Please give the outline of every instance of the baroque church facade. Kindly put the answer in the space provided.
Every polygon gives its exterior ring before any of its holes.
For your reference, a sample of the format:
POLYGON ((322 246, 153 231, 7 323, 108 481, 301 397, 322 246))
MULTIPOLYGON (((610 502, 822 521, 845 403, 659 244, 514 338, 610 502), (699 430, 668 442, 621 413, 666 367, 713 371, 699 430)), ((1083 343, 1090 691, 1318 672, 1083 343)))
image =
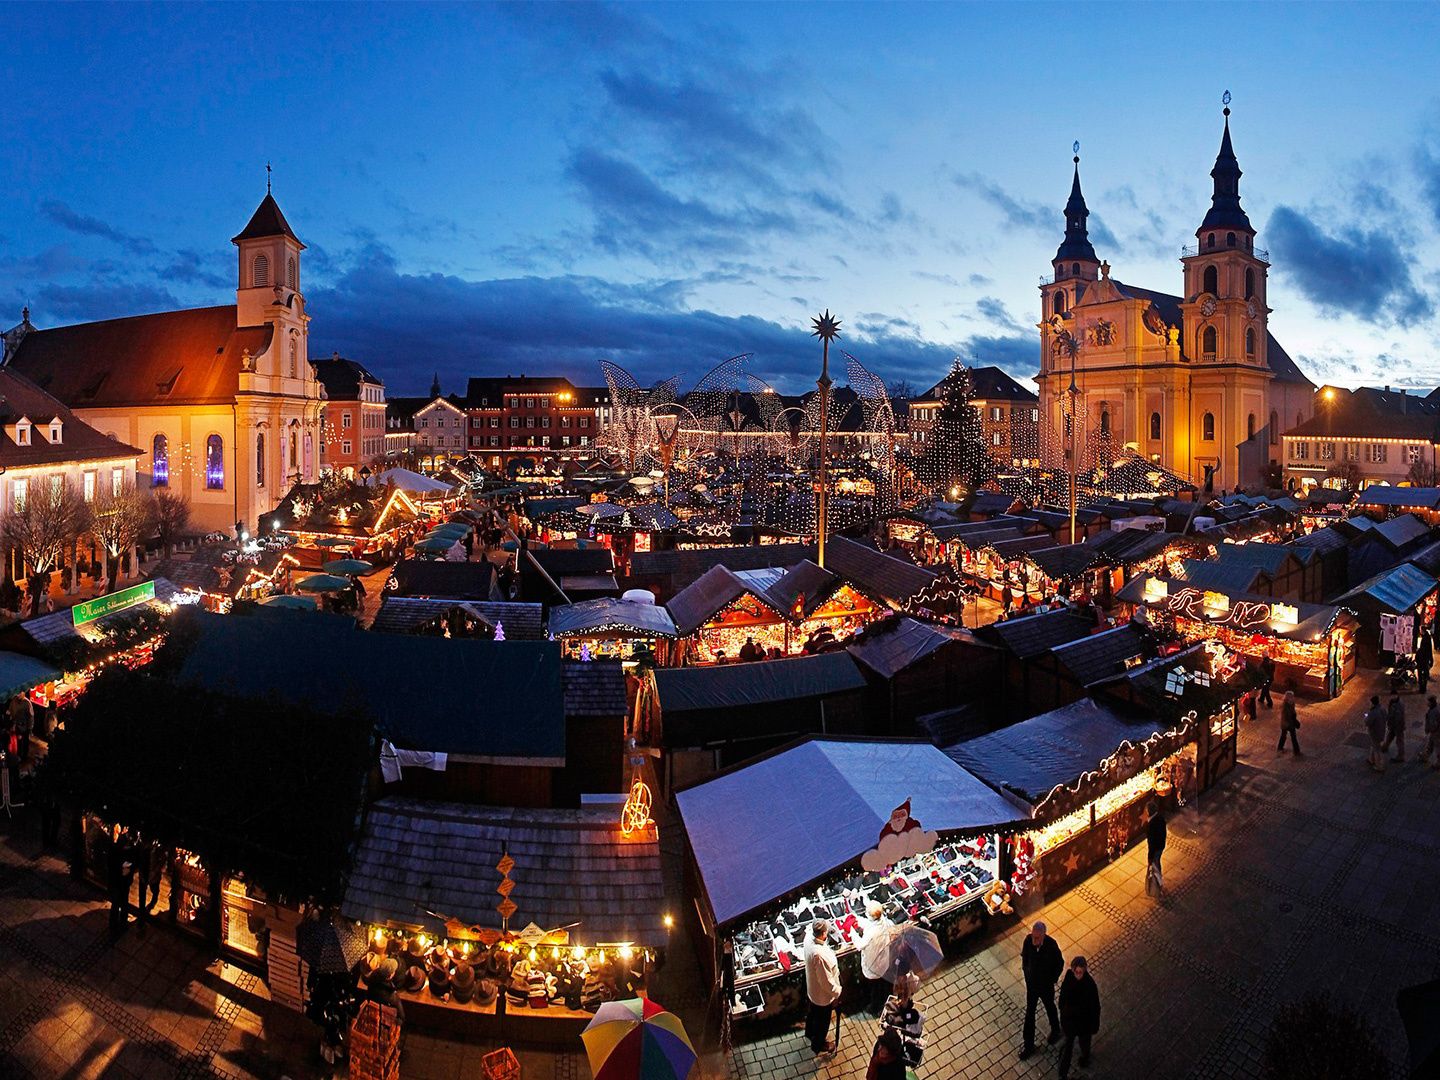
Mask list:
POLYGON ((5 336, 4 364, 64 403, 82 420, 120 443, 141 450, 137 483, 173 491, 189 501, 193 527, 233 533, 237 525, 255 531, 295 483, 315 483, 320 471, 324 392, 308 356, 309 317, 301 289, 302 245, 269 190, 245 227, 232 241, 238 253, 236 300, 234 304, 135 316, 47 329, 34 328, 27 317, 5 336))
POLYGON ((1101 446, 1125 447, 1204 488, 1258 487, 1269 464, 1281 462, 1281 434, 1313 415, 1314 387, 1268 330, 1268 253, 1254 245, 1256 234, 1239 200, 1240 169, 1232 147, 1227 106, 1221 147, 1212 171, 1212 203, 1196 232, 1196 244, 1182 249, 1182 296, 1122 284, 1096 253, 1087 232, 1088 210, 1081 189, 1077 154, 1072 189, 1065 210, 1066 234, 1052 262, 1053 274, 1042 281, 1041 370, 1037 376, 1042 410, 1051 431, 1067 435, 1072 372, 1076 388, 1077 446, 1102 435, 1101 446))

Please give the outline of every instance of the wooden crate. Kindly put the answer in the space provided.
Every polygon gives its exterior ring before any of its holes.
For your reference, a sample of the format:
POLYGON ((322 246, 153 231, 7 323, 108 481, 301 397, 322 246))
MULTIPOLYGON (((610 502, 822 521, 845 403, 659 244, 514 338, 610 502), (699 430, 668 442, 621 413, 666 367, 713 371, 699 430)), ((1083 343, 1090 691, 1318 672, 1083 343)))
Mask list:
POLYGON ((349 1075, 352 1080, 399 1080, 400 1032, 396 1009, 366 1000, 351 1025, 349 1075))
POLYGON ((483 1080, 521 1080, 521 1067, 513 1051, 507 1047, 485 1054, 481 1059, 483 1080))

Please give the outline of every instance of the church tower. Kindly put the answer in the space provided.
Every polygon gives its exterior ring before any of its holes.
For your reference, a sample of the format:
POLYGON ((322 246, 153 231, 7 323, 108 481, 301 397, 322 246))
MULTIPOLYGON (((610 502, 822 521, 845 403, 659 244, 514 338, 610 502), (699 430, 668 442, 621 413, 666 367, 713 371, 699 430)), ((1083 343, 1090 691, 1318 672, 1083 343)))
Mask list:
POLYGON ((231 240, 238 248, 237 324, 242 327, 271 324, 275 342, 270 352, 278 368, 261 374, 294 379, 311 378, 308 368, 308 317, 305 313, 303 296, 299 291, 301 253, 305 248, 289 225, 273 196, 267 183, 267 193, 243 230, 231 240))
POLYGON ((1053 279, 1051 287, 1045 290, 1043 319, 1057 314, 1063 317, 1070 312, 1084 290, 1086 282, 1094 281, 1098 277, 1099 261, 1088 236, 1087 221, 1089 213, 1082 191, 1078 170, 1078 143, 1075 143, 1073 185, 1065 209, 1065 236, 1052 261, 1053 279))
POLYGON ((1184 344, 1184 353, 1197 363, 1239 364, 1266 369, 1268 309, 1265 302, 1267 291, 1268 253, 1254 249, 1255 232, 1240 202, 1239 183, 1242 173, 1232 147, 1227 91, 1224 129, 1219 153, 1210 174, 1213 181, 1212 203, 1196 233, 1197 245, 1182 252, 1184 272, 1184 321, 1188 339, 1184 344))

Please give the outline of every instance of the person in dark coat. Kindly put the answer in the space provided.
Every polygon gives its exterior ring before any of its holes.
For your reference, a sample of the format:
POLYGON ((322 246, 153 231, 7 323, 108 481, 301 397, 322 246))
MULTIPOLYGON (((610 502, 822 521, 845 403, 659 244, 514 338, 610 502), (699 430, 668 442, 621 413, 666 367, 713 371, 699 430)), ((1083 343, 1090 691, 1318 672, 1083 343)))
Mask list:
POLYGON ((1387 712, 1381 705, 1379 695, 1372 695, 1370 707, 1364 718, 1364 723, 1370 742, 1370 751, 1368 757, 1368 762, 1373 771, 1384 772, 1386 756, 1383 745, 1387 723, 1387 712))
POLYGON ((1046 924, 1037 921, 1022 945, 1022 970, 1025 978, 1027 1000, 1023 1033, 1023 1047, 1019 1056, 1021 1060, 1028 1059, 1035 1051, 1034 1040, 1037 1004, 1043 1003, 1050 1025, 1049 1043, 1053 1044, 1060 1040, 1060 1027, 1054 999, 1056 982, 1064 970, 1064 961, 1058 944, 1048 936, 1046 924))
POLYGON ((1074 1044, 1077 1040, 1080 1046, 1079 1067, 1084 1068, 1089 1064, 1092 1037, 1099 1031, 1100 1003, 1097 986, 1089 974, 1085 958, 1078 956, 1073 958, 1059 990, 1059 1007, 1064 1036, 1059 1063, 1059 1077, 1063 1080, 1068 1078, 1074 1044))
POLYGON ((899 1032, 894 1029, 887 1029, 878 1037, 864 1080, 906 1080, 906 1066, 903 1056, 903 1045, 899 1032))
POLYGON ((112 937, 118 938, 129 924, 129 895, 134 873, 135 848, 131 835, 127 832, 121 834, 109 848, 107 855, 107 889, 111 905, 110 914, 110 929, 112 937))
POLYGON ((1267 655, 1260 662, 1260 673, 1262 680, 1259 698, 1261 704, 1268 709, 1273 708, 1273 703, 1270 690, 1274 680, 1276 667, 1274 659, 1267 655))
POLYGON ((1146 894, 1160 896, 1163 890, 1163 878, 1161 862, 1168 835, 1166 820, 1158 802, 1152 799, 1147 806, 1147 822, 1146 826, 1147 850, 1146 894))
POLYGON ((1302 757, 1297 734, 1300 725, 1295 703, 1295 696, 1293 691, 1287 691, 1283 700, 1280 721, 1280 734, 1277 751, 1283 753, 1287 734, 1290 739, 1295 755, 1302 757))
POLYGON ((1421 633, 1416 655, 1416 662, 1419 690, 1422 695, 1426 692, 1434 658, 1432 638, 1428 628, 1424 628, 1421 633))
POLYGON ((1388 707, 1386 721, 1386 734, 1381 746, 1382 757, 1393 741, 1396 746, 1395 762, 1403 762, 1405 755, 1405 734, 1406 720, 1404 704, 1399 695, 1395 694, 1391 697, 1388 707))

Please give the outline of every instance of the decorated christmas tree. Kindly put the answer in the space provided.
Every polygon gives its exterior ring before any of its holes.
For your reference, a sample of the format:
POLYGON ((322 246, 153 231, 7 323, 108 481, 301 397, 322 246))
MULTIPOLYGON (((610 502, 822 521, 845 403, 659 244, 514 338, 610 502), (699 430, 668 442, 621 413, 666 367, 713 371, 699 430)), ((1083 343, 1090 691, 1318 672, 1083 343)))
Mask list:
POLYGON ((995 464, 985 444, 980 413, 973 404, 974 390, 970 371, 956 358, 949 373, 941 385, 942 403, 931 430, 929 442, 919 465, 920 479, 930 491, 943 499, 969 492, 994 478, 995 464))

